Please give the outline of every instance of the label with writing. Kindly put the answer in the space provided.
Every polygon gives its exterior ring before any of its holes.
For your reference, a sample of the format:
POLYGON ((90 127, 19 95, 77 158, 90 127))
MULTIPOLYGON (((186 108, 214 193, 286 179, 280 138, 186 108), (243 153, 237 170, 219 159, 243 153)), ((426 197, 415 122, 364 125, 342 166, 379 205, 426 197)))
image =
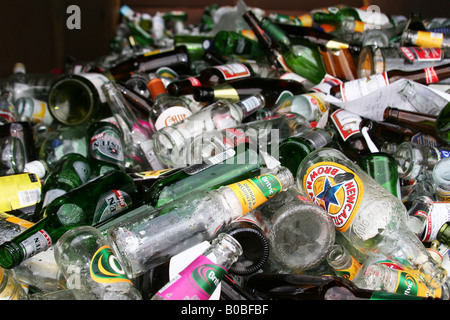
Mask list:
POLYGON ((418 31, 417 36, 417 38, 415 44, 416 45, 420 47, 433 48, 441 48, 444 37, 443 33, 439 33, 423 31, 418 31))
POLYGON ((184 107, 178 106, 173 106, 162 112, 155 122, 155 126, 156 130, 159 130, 164 127, 173 125, 174 124, 183 121, 184 119, 192 114, 192 112, 188 109, 184 107))
POLYGON ((91 277, 95 282, 100 283, 111 283, 126 282, 132 284, 131 280, 129 280, 123 268, 117 258, 114 254, 110 246, 106 245, 99 248, 92 258, 90 265, 90 273, 91 277))
POLYGON ((386 72, 383 73, 372 75, 371 76, 345 82, 340 86, 341 92, 341 96, 343 101, 350 101, 358 99, 386 86, 389 85, 389 81, 386 72))
POLYGON ((220 71, 223 76, 225 80, 233 80, 250 76, 251 74, 250 70, 243 64, 239 63, 229 63, 231 64, 226 64, 212 67, 220 71))
POLYGON ((90 139, 90 151, 92 156, 97 159, 112 163, 118 163, 124 161, 124 155, 122 143, 121 138, 118 133, 110 129, 101 129, 90 139))
POLYGON ((342 139, 345 141, 349 138, 355 134, 360 133, 360 127, 361 117, 353 112, 348 111, 344 109, 341 109, 336 111, 331 115, 331 119, 333 122, 342 139))
POLYGON ((51 238, 48 233, 44 230, 40 230, 20 243, 20 245, 23 250, 25 254, 25 260, 37 254, 46 250, 52 246, 52 242, 51 238))

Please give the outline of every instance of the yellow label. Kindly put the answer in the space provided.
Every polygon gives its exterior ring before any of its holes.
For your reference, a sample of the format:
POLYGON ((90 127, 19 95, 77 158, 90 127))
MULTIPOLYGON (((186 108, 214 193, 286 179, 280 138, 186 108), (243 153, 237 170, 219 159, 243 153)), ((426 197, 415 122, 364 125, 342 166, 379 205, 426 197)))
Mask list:
POLYGON ((98 249, 94 255, 91 260, 90 269, 91 278, 98 283, 116 283, 121 282, 132 283, 128 278, 123 268, 114 254, 111 248, 107 244, 98 249))
POLYGON ((365 23, 361 21, 355 20, 355 23, 354 32, 359 32, 361 33, 365 31, 365 23))
POLYGON ((265 202, 272 197, 282 191, 282 185, 280 181, 277 177, 273 175, 267 174, 228 185, 229 188, 232 189, 238 198, 241 205, 243 211, 242 214, 243 216, 265 202))
POLYGON ((229 101, 236 102, 241 100, 237 92, 234 88, 229 85, 225 84, 221 85, 218 85, 214 87, 214 92, 215 100, 217 100, 224 99, 229 101))
POLYGON ((144 55, 145 57, 154 55, 162 53, 167 52, 174 50, 174 47, 172 47, 165 49, 161 49, 153 50, 149 52, 144 53, 144 55))
POLYGON ((34 225, 34 223, 28 221, 17 217, 16 216, 12 216, 5 219, 5 220, 15 224, 23 227, 27 229, 34 225))
POLYGON ((337 275, 338 274, 340 276, 349 280, 353 280, 356 274, 359 270, 361 268, 361 264, 353 257, 351 257, 352 259, 352 264, 349 268, 345 269, 335 269, 337 275))
POLYGON ((311 200, 326 211, 332 220, 335 226, 339 231, 344 232, 349 228, 358 210, 362 200, 364 192, 363 184, 360 178, 350 169, 340 164, 332 162, 319 162, 308 169, 303 179, 303 188, 311 200))
POLYGON ((40 200, 41 192, 41 183, 35 174, 29 173, 23 173, 19 174, 9 175, 0 177, 0 211, 5 212, 37 204, 40 200))
POLYGON ((307 27, 311 27, 312 25, 312 19, 310 15, 309 14, 305 14, 305 15, 298 16, 298 18, 301 22, 303 27, 304 26, 307 27))
POLYGON ((438 33, 422 31, 418 31, 416 43, 416 45, 420 47, 431 48, 440 48, 442 45, 443 39, 443 35, 442 33, 438 33))
POLYGON ((134 175, 140 178, 145 179, 155 179, 161 176, 161 175, 171 171, 175 171, 175 169, 165 169, 161 170, 153 171, 148 171, 138 172, 134 173, 134 175))

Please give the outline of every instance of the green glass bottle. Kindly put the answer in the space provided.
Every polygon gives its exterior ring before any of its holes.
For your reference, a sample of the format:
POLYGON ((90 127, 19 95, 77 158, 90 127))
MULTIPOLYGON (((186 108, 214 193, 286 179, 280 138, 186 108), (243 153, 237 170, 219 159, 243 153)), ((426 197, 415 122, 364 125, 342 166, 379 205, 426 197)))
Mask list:
MULTIPOLYGON (((232 31, 220 30, 214 37, 211 43, 213 47, 211 49, 223 55, 227 56, 234 55, 238 55, 255 59, 260 59, 265 57, 265 53, 261 48, 258 42, 240 33, 232 31)), ((206 48, 210 49, 210 47, 206 48)))
POLYGON ((286 139, 280 142, 277 152, 278 152, 279 160, 282 166, 286 167, 295 175, 296 175, 298 168, 304 157, 313 151, 324 147, 333 141, 332 135, 328 131, 318 128, 317 128, 307 131, 303 134, 286 139))
POLYGON ((360 21, 374 25, 380 27, 385 27, 392 26, 392 19, 388 16, 381 12, 377 12, 373 10, 365 10, 349 6, 338 5, 340 6, 329 7, 325 10, 316 10, 313 14, 313 18, 314 22, 321 24, 328 24, 333 25, 338 27, 342 21, 347 20, 353 20, 360 21))
POLYGON ((199 164, 193 164, 165 177, 154 184, 150 188, 146 193, 146 202, 156 208, 164 204, 195 190, 211 190, 226 184, 237 182, 261 174, 265 166, 263 161, 255 148, 252 148, 247 144, 226 150, 222 153, 207 159, 199 164))
POLYGON ((41 219, 32 226, 12 239, 0 245, 0 266, 7 269, 13 268, 30 257, 49 248, 67 231, 78 226, 95 224, 102 220, 119 213, 131 206, 133 202, 138 200, 139 195, 131 177, 123 171, 112 171, 91 180, 85 184, 53 200, 46 208, 41 219))
POLYGON ((324 77, 326 72, 317 45, 310 42, 299 37, 294 38, 288 36, 286 32, 285 32, 268 18, 263 18, 260 24, 262 29, 266 31, 273 40, 280 48, 280 52, 287 66, 294 72, 304 77, 313 83, 318 84, 324 77))
POLYGON ((91 166, 91 176, 96 177, 105 173, 111 170, 125 170, 125 162, 122 139, 119 128, 110 122, 102 121, 98 122, 94 122, 89 126, 87 134, 88 153, 87 157, 91 166))
POLYGON ((47 177, 43 185, 41 195, 41 201, 35 206, 35 217, 42 218, 41 213, 44 208, 56 198, 87 182, 91 176, 90 168, 88 160, 85 156, 75 153, 70 153, 63 156, 55 165, 47 177))
POLYGON ((441 110, 436 119, 435 128, 437 135, 444 141, 448 144, 450 144, 450 103, 449 103, 441 110))

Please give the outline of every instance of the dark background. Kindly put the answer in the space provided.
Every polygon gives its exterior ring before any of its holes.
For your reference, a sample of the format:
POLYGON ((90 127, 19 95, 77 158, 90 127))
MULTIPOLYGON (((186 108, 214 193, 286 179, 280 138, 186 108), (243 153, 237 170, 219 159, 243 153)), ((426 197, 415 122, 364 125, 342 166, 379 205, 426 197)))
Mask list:
MULTIPOLYGON (((136 11, 154 14, 158 11, 182 10, 188 12, 188 22, 197 24, 205 7, 215 3, 221 6, 227 5, 232 6, 236 5, 236 0, 157 0, 23 0, 5 1, 1 2, 0 19, 1 40, 0 59, 0 78, 10 75, 15 62, 24 62, 29 73, 46 73, 62 67, 66 56, 70 55, 81 61, 90 61, 108 53, 109 49, 109 42, 114 36, 117 23, 120 17, 119 11, 121 4, 126 4, 136 11), (71 30, 66 27, 66 21, 71 14, 66 13, 67 7, 74 4, 81 8, 81 30, 71 30)), ((377 5, 385 14, 401 14, 407 16, 412 12, 420 12, 422 18, 443 17, 450 17, 450 0, 442 0, 425 1, 417 0, 349 0, 340 2, 329 0, 248 0, 244 2, 250 7, 257 7, 265 10, 267 14, 273 12, 297 15, 309 12, 311 9, 335 5, 339 3, 357 7, 365 5, 377 5)))

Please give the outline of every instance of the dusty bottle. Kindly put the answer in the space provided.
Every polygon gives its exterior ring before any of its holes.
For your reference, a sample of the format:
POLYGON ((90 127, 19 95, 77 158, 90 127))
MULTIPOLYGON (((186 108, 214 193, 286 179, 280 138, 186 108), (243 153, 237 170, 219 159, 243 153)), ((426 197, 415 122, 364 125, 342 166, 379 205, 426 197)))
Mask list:
POLYGON ((95 228, 88 226, 78 226, 64 233, 55 244, 55 259, 60 269, 66 280, 68 289, 74 289, 73 293, 77 300, 142 300, 141 295, 130 280, 126 275, 107 242, 105 237, 95 228))
POLYGON ((329 148, 323 148, 309 154, 302 163, 297 174, 297 185, 300 191, 305 192, 312 201, 326 210, 337 228, 357 249, 365 253, 377 250, 383 254, 406 260, 416 269, 426 275, 426 283, 431 288, 438 288, 447 280, 447 272, 435 263, 420 240, 407 228, 406 209, 401 200, 374 181, 370 176, 338 150, 329 148), (382 207, 382 212, 378 209, 382 207))
POLYGON ((7 241, 0 245, 0 265, 5 268, 13 268, 32 256, 49 248, 67 231, 77 226, 95 224, 125 210, 138 198, 135 186, 131 177, 122 171, 112 171, 92 180, 78 188, 74 189, 55 199, 47 206, 42 218, 29 228, 9 241, 7 241))
POLYGON ((242 248, 238 241, 228 234, 220 233, 209 248, 184 269, 180 272, 178 276, 168 283, 153 296, 151 300, 208 300, 233 263, 235 262, 242 253, 242 248), (198 274, 201 269, 202 274, 198 274), (211 278, 212 281, 206 280, 211 278))
POLYGON ((185 249, 206 240, 212 240, 221 229, 227 226, 232 221, 246 214, 275 195, 292 185, 293 177, 289 170, 280 170, 276 175, 267 174, 218 188, 211 191, 190 193, 155 210, 146 210, 116 224, 107 229, 107 236, 115 251, 130 277, 135 277, 164 262, 185 249), (256 197, 254 202, 248 202, 247 196, 242 193, 243 188, 256 197))
POLYGON ((206 132, 215 129, 220 130, 237 126, 248 116, 265 105, 265 99, 260 95, 255 95, 234 103, 227 100, 219 100, 205 107, 201 110, 184 119, 184 120, 173 125, 162 128, 153 136, 154 145, 154 149, 159 159, 164 163, 170 166, 179 165, 184 162, 184 154, 192 140, 206 132))

